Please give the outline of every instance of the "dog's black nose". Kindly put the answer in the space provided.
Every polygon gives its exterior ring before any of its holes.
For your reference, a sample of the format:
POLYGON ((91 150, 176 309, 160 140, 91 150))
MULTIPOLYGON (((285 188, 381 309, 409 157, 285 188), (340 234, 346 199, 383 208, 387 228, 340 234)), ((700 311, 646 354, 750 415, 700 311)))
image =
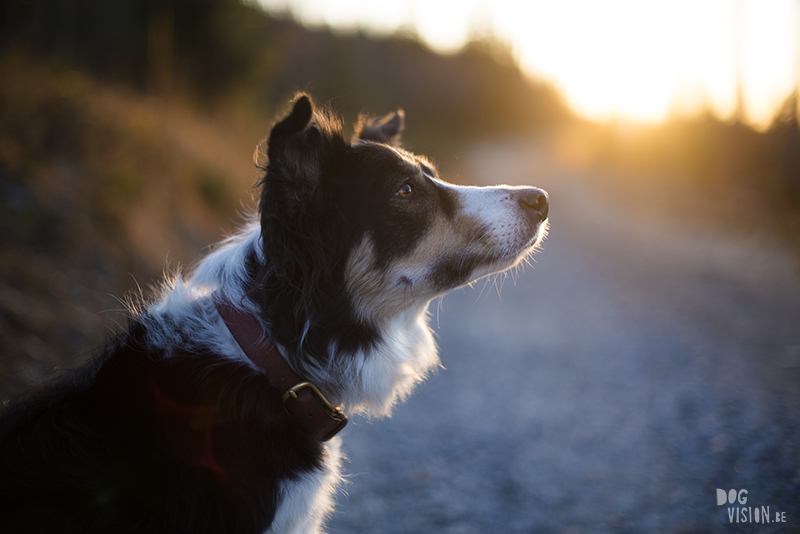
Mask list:
POLYGON ((548 194, 543 190, 536 188, 527 188, 522 190, 519 199, 519 201, 522 207, 533 212, 531 215, 535 216, 538 220, 542 221, 547 218, 549 209, 549 203, 548 194))

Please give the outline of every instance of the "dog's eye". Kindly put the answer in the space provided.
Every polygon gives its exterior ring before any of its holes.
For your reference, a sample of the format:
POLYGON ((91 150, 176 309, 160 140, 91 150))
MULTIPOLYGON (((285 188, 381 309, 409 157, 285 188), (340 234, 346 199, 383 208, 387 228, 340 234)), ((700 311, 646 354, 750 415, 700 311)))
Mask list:
POLYGON ((408 198, 413 196, 414 194, 414 190, 410 184, 405 184, 397 191, 397 195, 404 198, 408 198))

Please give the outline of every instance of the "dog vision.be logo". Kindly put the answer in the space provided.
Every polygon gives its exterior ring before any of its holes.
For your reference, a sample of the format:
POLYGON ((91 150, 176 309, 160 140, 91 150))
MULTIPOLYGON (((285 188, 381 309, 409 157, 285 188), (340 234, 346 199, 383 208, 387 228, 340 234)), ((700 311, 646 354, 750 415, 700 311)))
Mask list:
POLYGON ((746 506, 748 501, 748 490, 744 489, 737 490, 733 489, 727 491, 717 488, 716 493, 718 506, 729 505, 727 511, 729 523, 754 523, 758 524, 781 523, 786 523, 786 512, 776 512, 771 517, 769 506, 746 506))

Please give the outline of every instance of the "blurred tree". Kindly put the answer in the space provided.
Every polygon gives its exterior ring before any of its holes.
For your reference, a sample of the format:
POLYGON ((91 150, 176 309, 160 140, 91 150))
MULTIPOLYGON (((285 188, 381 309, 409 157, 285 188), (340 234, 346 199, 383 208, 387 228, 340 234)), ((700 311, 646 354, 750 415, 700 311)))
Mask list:
POLYGON ((406 37, 374 39, 360 33, 339 36, 326 29, 308 30, 290 19, 277 19, 251 5, 234 0, 7 0, 2 6, 0 27, 3 47, 21 49, 91 71, 95 76, 163 95, 176 91, 206 104, 224 102, 234 96, 271 113, 297 90, 309 91, 321 100, 335 100, 337 110, 349 118, 361 111, 385 112, 390 107, 404 107, 430 138, 493 133, 506 130, 522 131, 549 126, 567 116, 565 105, 551 88, 528 80, 515 65, 508 51, 487 40, 473 43, 458 54, 443 57, 432 52, 417 41, 406 37))
POLYGON ((777 172, 779 177, 781 189, 787 190, 796 204, 800 207, 800 124, 798 124, 798 92, 796 89, 786 100, 767 134, 777 166, 777 172))
POLYGON ((172 2, 164 0, 151 7, 149 17, 148 40, 147 60, 148 66, 148 83, 150 92, 164 96, 169 96, 172 89, 173 70, 174 10, 172 2))

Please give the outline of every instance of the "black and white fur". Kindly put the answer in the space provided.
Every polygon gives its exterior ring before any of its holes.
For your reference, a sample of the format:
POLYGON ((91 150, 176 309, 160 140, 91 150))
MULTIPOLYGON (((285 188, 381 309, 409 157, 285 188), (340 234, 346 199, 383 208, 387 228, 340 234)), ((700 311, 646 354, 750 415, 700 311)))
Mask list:
POLYGON ((360 120, 353 142, 346 142, 339 122, 300 95, 289 113, 273 127, 262 157, 260 216, 202 260, 190 277, 169 280, 155 301, 133 312, 128 329, 91 363, 6 409, 0 420, 0 532, 293 532, 318 533, 332 508, 333 494, 341 478, 340 437, 321 444, 303 424, 288 416, 267 376, 244 355, 214 308, 211 293, 259 318, 266 335, 300 376, 312 381, 346 412, 384 415, 438 364, 435 344, 427 324, 427 306, 432 298, 483 276, 515 266, 534 250, 547 229, 548 198, 540 189, 513 187, 461 187, 442 182, 431 162, 397 147, 404 118, 401 111, 382 119, 360 120))

